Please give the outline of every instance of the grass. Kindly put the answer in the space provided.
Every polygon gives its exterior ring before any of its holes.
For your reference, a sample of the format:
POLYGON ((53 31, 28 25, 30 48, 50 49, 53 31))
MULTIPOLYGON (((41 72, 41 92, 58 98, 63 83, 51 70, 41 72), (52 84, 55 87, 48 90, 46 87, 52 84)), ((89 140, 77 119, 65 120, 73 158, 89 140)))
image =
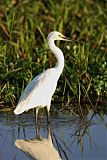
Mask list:
POLYGON ((88 0, 78 1, 80 0, 73 0, 51 1, 47 0, 43 1, 36 1, 24 0, 18 2, 14 0, 7 0, 6 2, 2 1, 0 5, 0 72, 1 70, 0 79, 0 104, 1 108, 5 108, 5 106, 9 106, 13 108, 16 104, 19 98, 21 93, 24 89, 26 85, 30 82, 33 77, 40 73, 44 70, 55 65, 55 60, 53 60, 53 56, 48 49, 46 39, 47 36, 50 31, 57 30, 70 37, 79 41, 79 43, 72 44, 67 42, 66 44, 62 42, 58 42, 57 45, 63 50, 65 59, 65 66, 64 71, 59 80, 57 89, 53 97, 54 101, 61 101, 61 106, 64 110, 69 108, 70 106, 79 104, 79 109, 82 113, 82 104, 87 102, 91 104, 91 108, 94 108, 93 103, 94 101, 106 99, 107 95, 107 29, 106 25, 107 13, 107 2, 88 0))

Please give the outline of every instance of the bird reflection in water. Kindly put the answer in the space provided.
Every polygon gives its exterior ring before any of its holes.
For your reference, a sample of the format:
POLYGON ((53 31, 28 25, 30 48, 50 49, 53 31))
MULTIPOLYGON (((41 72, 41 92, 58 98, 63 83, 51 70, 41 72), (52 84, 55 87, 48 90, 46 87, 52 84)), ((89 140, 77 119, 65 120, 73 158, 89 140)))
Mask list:
POLYGON ((36 138, 28 140, 23 140, 19 139, 15 141, 15 144, 17 148, 18 148, 31 157, 35 160, 61 160, 60 156, 59 156, 58 152, 53 145, 52 140, 50 126, 49 124, 47 127, 47 138, 43 138, 40 133, 40 129, 39 131, 38 127, 36 127, 36 138))

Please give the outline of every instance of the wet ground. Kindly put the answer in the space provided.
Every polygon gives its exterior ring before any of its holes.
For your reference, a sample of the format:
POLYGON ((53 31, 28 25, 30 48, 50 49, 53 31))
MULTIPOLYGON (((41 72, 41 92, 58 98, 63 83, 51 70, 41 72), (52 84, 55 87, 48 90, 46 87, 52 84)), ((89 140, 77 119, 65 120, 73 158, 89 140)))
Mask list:
MULTIPOLYGON (((52 142, 54 147, 57 149, 58 153, 62 160, 107 160, 107 117, 105 116, 102 117, 98 115, 94 115, 90 113, 88 116, 84 117, 84 119, 80 119, 71 115, 70 115, 68 119, 66 115, 64 115, 60 114, 60 116, 51 118, 50 132, 52 142)), ((7 114, 1 113, 0 116, 0 160, 27 160, 31 159, 31 155, 30 157, 24 152, 17 148, 15 145, 16 140, 19 139, 27 140, 34 139, 36 136, 35 124, 34 115, 29 113, 26 113, 19 116, 15 116, 14 114, 8 113, 7 114)), ((41 123, 39 119, 39 125, 41 137, 47 139, 48 130, 47 129, 46 119, 44 117, 41 121, 41 123)), ((37 153, 35 149, 35 152, 33 149, 33 152, 37 153)), ((28 154, 28 147, 27 149, 26 148, 28 154)))

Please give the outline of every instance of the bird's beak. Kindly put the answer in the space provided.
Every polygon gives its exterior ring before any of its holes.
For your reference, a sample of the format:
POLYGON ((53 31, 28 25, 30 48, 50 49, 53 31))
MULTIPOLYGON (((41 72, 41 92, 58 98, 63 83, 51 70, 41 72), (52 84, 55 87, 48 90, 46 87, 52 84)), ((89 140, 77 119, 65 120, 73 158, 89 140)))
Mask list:
POLYGON ((62 40, 69 41, 74 41, 70 38, 65 36, 61 37, 64 39, 62 40))
POLYGON ((64 36, 63 35, 63 40, 67 41, 71 41, 73 43, 78 43, 78 41, 76 40, 74 40, 68 37, 64 36))
POLYGON ((62 39, 62 40, 66 41, 77 42, 79 41, 73 40, 70 38, 63 35, 59 35, 62 39))

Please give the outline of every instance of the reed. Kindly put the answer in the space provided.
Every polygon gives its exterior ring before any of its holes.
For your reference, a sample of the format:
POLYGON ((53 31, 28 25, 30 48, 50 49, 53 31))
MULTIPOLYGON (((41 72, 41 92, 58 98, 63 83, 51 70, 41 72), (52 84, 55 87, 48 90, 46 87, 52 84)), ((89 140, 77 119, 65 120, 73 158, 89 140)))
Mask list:
POLYGON ((63 44, 63 42, 58 42, 58 46, 62 47, 62 49, 65 54, 65 66, 64 71, 60 78, 58 86, 54 96, 53 97, 54 101, 57 100, 61 100, 62 105, 63 109, 69 108, 70 104, 82 106, 80 105, 88 101, 94 109, 93 105, 93 101, 96 101, 98 99, 105 99, 107 96, 107 49, 106 45, 107 41, 107 31, 106 27, 107 11, 107 3, 98 1, 85 1, 87 0, 80 1, 76 0, 48 1, 36 1, 24 0, 18 2, 14 0, 7 0, 6 2, 2 1, 0 5, 0 72, 1 70, 0 79, 0 106, 2 107, 9 106, 14 108, 19 98, 21 93, 24 89, 26 85, 30 82, 32 78, 43 71, 49 67, 51 67, 56 63, 53 59, 53 55, 49 52, 47 47, 46 38, 49 32, 53 30, 57 30, 61 32, 70 37, 79 41, 79 43, 70 44, 70 43, 63 44))

